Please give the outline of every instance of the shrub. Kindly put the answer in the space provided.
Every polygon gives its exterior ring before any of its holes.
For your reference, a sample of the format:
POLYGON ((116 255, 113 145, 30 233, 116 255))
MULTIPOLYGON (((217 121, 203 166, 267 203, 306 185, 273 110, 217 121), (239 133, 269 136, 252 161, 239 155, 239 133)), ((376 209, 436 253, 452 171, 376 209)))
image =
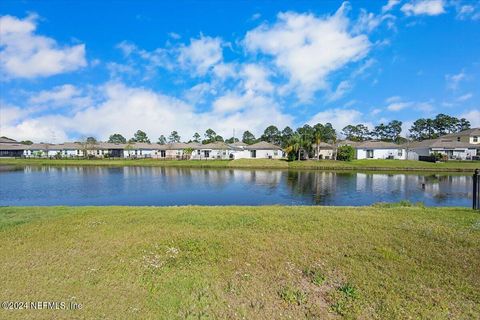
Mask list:
POLYGON ((353 147, 349 146, 342 146, 337 148, 337 160, 346 161, 350 161, 354 159, 355 151, 353 147))
POLYGON ((338 289, 338 290, 344 294, 346 298, 356 299, 358 295, 357 290, 352 284, 348 283, 347 283, 338 289))
POLYGON ((286 302, 288 303, 300 305, 306 302, 306 294, 300 290, 292 288, 288 286, 284 286, 279 292, 280 297, 286 302))

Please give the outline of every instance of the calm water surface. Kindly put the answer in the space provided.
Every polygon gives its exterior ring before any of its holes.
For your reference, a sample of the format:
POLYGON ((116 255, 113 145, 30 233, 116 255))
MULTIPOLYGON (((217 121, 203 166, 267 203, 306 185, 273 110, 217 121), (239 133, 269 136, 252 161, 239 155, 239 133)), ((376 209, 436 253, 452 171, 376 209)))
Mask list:
POLYGON ((366 205, 378 202, 397 202, 403 200, 422 202, 430 206, 470 206, 472 195, 472 175, 398 174, 320 171, 215 169, 158 168, 140 167, 121 167, 117 168, 97 167, 30 167, 13 168, 3 166, 0 170, 0 205, 22 206, 27 205, 170 205, 264 205, 274 204, 295 205, 366 205))

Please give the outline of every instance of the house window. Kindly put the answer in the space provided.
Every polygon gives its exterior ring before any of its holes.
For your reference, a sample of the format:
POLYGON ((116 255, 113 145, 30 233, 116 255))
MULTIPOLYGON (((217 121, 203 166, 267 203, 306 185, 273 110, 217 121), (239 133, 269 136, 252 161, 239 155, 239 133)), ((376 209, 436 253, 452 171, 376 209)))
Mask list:
POLYGON ((398 151, 398 156, 401 157, 402 157, 403 153, 403 151, 404 150, 400 149, 398 151))
POLYGON ((197 150, 197 155, 200 155, 201 153, 201 151, 199 150, 197 150))
POLYGON ((256 158, 256 150, 251 150, 251 158, 256 158))
POLYGON ((274 150, 276 151, 273 152, 274 156, 278 156, 278 151, 274 150))
POLYGON ((161 157, 164 158, 166 157, 166 151, 165 150, 161 150, 160 153, 161 157))
POLYGON ((474 136, 473 138, 473 142, 476 142, 474 143, 478 142, 478 136, 474 136))
POLYGON ((209 158, 210 152, 209 150, 204 150, 204 156, 205 158, 209 158))
POLYGON ((137 155, 137 150, 135 150, 134 154, 137 155))
POLYGON ((100 150, 97 150, 96 154, 97 153, 98 156, 100 154, 100 150))
POLYGON ((373 158, 374 156, 374 154, 373 150, 366 150, 366 157, 369 158, 373 158))

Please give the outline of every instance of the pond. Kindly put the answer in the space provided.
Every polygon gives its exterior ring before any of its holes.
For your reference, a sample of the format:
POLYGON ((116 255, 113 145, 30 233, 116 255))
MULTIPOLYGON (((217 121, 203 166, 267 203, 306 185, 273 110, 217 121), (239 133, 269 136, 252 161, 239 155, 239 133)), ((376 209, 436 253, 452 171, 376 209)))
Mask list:
POLYGON ((397 202, 403 200, 414 202, 421 202, 429 206, 470 206, 472 195, 472 175, 446 174, 421 174, 318 171, 215 169, 198 169, 154 167, 41 167, 29 166, 12 168, 4 166, 0 170, 0 206, 58 205, 126 205, 139 206, 194 205, 326 205, 359 206, 380 202, 397 202))

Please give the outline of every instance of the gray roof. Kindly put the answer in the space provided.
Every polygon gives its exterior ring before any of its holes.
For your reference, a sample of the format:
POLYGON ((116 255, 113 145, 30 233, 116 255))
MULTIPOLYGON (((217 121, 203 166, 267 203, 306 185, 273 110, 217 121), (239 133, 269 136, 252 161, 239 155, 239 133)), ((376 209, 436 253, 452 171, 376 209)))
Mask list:
POLYGON ((379 141, 373 140, 369 140, 371 141, 366 141, 360 142, 353 146, 356 149, 401 149, 405 147, 401 145, 400 145, 390 142, 379 141))
POLYGON ((351 146, 353 147, 362 142, 358 142, 349 140, 342 140, 337 142, 337 146, 351 146))
MULTIPOLYGON (((333 149, 333 145, 323 142, 320 142, 319 144, 319 148, 322 149, 333 149)), ((317 144, 313 144, 312 147, 314 149, 318 148, 317 147, 317 144)))
POLYGON ((35 144, 27 145, 25 149, 28 150, 58 150, 62 149, 57 146, 57 145, 45 143, 33 143, 35 144))
POLYGON ((458 142, 457 140, 447 139, 443 138, 425 140, 408 144, 408 148, 410 149, 425 148, 473 148, 480 147, 469 143, 467 142, 458 142))
POLYGON ((199 146, 198 149, 203 149, 220 150, 229 150, 233 148, 224 142, 212 142, 214 143, 210 143, 202 145, 199 146))
POLYGON ((169 143, 165 145, 161 146, 166 150, 182 150, 188 148, 194 148, 194 146, 193 145, 181 142, 177 143, 169 143))
POLYGON ((1 137, 0 138, 0 143, 17 143, 17 141, 13 139, 3 136, 1 137))
POLYGON ((164 149, 164 145, 162 145, 155 143, 142 143, 136 142, 138 143, 131 143, 121 146, 123 145, 117 144, 112 144, 102 143, 104 148, 117 149, 115 148, 121 149, 125 149, 128 145, 131 149, 136 150, 160 150, 164 149))
POLYGON ((230 146, 235 147, 246 147, 247 145, 247 144, 241 141, 237 141, 239 142, 236 142, 229 144, 230 146))
POLYGON ((480 128, 473 128, 471 129, 463 130, 463 131, 455 133, 448 134, 441 137, 439 138, 450 138, 466 136, 470 137, 473 136, 480 136, 480 128))
POLYGON ((276 145, 264 141, 260 141, 260 142, 250 145, 246 146, 245 149, 250 150, 282 150, 282 148, 276 145))
POLYGON ((1 143, 3 144, 0 144, 0 150, 26 150, 26 145, 20 144, 16 144, 8 143, 10 144, 5 143, 1 143))

